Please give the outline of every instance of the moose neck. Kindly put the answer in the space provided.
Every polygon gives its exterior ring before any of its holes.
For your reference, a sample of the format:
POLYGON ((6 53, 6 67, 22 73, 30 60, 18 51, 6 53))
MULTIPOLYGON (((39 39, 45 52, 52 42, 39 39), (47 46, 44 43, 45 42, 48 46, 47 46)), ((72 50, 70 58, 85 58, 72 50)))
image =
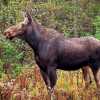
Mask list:
POLYGON ((27 31, 27 34, 25 34, 24 39, 31 47, 34 51, 36 53, 37 53, 39 44, 41 40, 41 27, 40 29, 41 26, 36 23, 38 22, 33 21, 32 26, 31 25, 27 31))

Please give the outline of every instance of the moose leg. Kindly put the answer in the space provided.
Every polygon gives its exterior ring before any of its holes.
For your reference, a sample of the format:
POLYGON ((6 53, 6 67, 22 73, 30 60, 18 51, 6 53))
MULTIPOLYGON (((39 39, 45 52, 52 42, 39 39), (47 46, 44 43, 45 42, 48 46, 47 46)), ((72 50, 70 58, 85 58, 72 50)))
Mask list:
POLYGON ((83 75, 85 83, 85 88, 88 88, 89 84, 91 84, 92 80, 90 73, 89 67, 87 66, 86 66, 82 68, 83 75))
POLYGON ((46 72, 42 70, 40 70, 42 76, 45 83, 47 87, 48 93, 50 97, 50 100, 54 100, 54 93, 53 95, 54 91, 54 87, 56 83, 56 79, 57 75, 56 77, 56 71, 50 68, 49 70, 48 68, 46 72))
POLYGON ((50 86, 52 90, 53 90, 56 83, 57 79, 56 69, 51 67, 52 68, 48 67, 51 69, 48 69, 48 74, 50 81, 50 86))
POLYGON ((51 66, 49 66, 48 69, 47 73, 50 80, 50 87, 49 92, 51 99, 52 100, 54 99, 54 87, 56 83, 57 79, 56 68, 54 68, 51 66))
POLYGON ((42 77, 47 87, 47 90, 49 90, 50 86, 50 80, 47 73, 47 67, 45 66, 44 68, 44 66, 40 61, 39 57, 35 55, 35 59, 38 66, 39 66, 42 77))
POLYGON ((92 68, 92 69, 96 83, 98 89, 100 89, 100 67, 95 67, 97 68, 92 68))
POLYGON ((50 86, 50 81, 48 76, 47 73, 42 70, 40 70, 42 76, 45 83, 47 87, 47 90, 49 90, 50 86))
POLYGON ((99 98, 100 96, 100 67, 94 67, 93 65, 92 69, 94 76, 94 77, 96 84, 97 88, 96 95, 98 95, 99 98))

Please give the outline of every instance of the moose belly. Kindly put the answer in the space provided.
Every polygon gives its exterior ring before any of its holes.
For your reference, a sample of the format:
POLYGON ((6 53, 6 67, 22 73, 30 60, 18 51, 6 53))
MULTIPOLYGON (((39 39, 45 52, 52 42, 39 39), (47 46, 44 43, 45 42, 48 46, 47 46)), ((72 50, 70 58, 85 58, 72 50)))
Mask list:
POLYGON ((59 59, 58 63, 57 61, 58 69, 65 70, 76 70, 83 67, 84 66, 88 65, 89 63, 89 58, 88 57, 84 58, 82 57, 78 59, 77 58, 73 59, 73 60, 69 58, 63 59, 64 58, 60 59, 59 59))

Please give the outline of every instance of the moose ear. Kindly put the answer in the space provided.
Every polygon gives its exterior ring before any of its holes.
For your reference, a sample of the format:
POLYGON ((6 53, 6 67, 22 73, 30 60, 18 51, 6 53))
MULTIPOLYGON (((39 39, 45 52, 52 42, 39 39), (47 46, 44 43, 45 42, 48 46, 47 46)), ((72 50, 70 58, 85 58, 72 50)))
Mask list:
POLYGON ((26 24, 31 24, 32 22, 32 17, 28 11, 24 11, 26 12, 23 12, 24 22, 26 24))

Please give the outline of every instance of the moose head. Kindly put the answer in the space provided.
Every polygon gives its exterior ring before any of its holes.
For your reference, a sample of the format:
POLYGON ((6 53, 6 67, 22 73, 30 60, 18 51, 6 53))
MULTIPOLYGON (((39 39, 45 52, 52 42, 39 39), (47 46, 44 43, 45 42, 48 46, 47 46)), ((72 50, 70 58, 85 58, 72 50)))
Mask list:
POLYGON ((14 25, 10 27, 4 31, 4 36, 5 34, 6 38, 11 39, 15 37, 19 37, 25 35, 23 34, 27 33, 27 29, 32 26, 32 19, 31 15, 27 12, 24 12, 23 16, 24 14, 24 21, 21 22, 16 25, 14 25))

